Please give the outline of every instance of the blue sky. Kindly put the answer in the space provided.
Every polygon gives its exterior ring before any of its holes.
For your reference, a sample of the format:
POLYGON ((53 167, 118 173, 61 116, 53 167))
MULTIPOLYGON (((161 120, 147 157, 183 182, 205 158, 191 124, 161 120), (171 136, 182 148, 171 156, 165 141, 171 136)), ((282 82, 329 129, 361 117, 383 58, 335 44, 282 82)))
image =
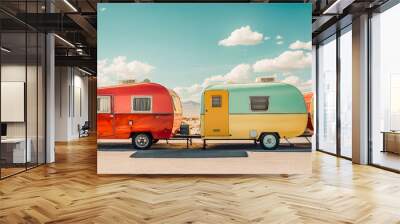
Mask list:
POLYGON ((98 41, 99 85, 105 85, 116 84, 119 80, 126 79, 142 80, 146 78, 164 85, 177 91, 184 100, 196 100, 204 85, 211 84, 215 82, 247 82, 254 81, 257 76, 275 76, 278 81, 287 79, 294 84, 303 85, 311 79, 311 55, 309 51, 311 44, 311 4, 240 4, 236 3, 226 4, 140 4, 100 3, 98 7, 98 41))

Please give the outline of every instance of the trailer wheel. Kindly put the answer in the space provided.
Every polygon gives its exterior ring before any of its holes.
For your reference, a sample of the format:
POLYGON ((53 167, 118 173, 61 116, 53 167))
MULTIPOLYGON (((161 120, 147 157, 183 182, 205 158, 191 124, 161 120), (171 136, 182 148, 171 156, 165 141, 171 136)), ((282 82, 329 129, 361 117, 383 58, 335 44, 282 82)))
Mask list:
POLYGON ((264 133, 260 138, 260 143, 263 149, 270 150, 275 150, 279 145, 279 140, 280 140, 277 134, 273 133, 264 133))
POLYGON ((134 147, 135 148, 141 150, 149 148, 152 144, 152 138, 149 134, 145 133, 136 133, 138 134, 134 134, 132 138, 132 143, 134 147))

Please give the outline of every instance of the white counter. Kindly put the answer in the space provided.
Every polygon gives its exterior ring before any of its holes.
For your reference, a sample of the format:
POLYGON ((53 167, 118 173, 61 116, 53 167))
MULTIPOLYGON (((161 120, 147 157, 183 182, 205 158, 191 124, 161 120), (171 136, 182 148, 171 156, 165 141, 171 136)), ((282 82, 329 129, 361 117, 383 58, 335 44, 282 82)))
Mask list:
POLYGON ((25 138, 4 138, 6 139, 1 139, 1 141, 2 147, 6 146, 7 147, 12 147, 13 153, 13 163, 20 163, 31 162, 31 156, 32 158, 31 149, 32 142, 30 138, 27 139, 27 143, 26 152, 25 149, 25 138))

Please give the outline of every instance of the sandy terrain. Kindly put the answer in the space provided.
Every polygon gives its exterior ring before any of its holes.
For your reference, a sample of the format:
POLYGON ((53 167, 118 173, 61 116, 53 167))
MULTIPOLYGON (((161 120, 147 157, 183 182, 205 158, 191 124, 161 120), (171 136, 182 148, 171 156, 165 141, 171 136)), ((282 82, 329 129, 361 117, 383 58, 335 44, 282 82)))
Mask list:
POLYGON ((248 152, 248 157, 238 158, 129 158, 133 152, 129 151, 121 152, 114 152, 98 151, 97 156, 97 168, 98 174, 310 174, 311 170, 312 152, 248 152))
MULTIPOLYGON (((308 144, 297 144, 297 149, 284 144, 276 151, 265 151, 261 149, 259 145, 255 145, 252 141, 245 140, 239 141, 226 141, 220 140, 207 142, 207 150, 246 150, 249 157, 233 158, 133 158, 129 157, 135 152, 129 140, 121 140, 119 141, 109 142, 102 141, 99 145, 101 149, 97 153, 99 174, 298 174, 311 173, 311 163, 312 153, 308 144)), ((171 141, 161 140, 158 143, 153 145, 151 149, 164 150, 177 149, 186 150, 186 140, 181 140, 171 141)), ((202 150, 202 139, 194 139, 193 143, 188 150, 202 150)))
POLYGON ((190 130, 190 134, 192 135, 196 135, 200 134, 200 118, 198 117, 183 117, 183 123, 189 124, 190 130))

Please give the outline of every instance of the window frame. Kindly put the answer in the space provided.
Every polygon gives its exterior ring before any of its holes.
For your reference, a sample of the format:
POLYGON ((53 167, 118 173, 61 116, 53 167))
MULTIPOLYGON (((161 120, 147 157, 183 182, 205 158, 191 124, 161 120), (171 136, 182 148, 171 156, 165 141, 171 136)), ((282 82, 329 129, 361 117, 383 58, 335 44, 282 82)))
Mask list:
POLYGON ((222 106, 222 95, 212 95, 211 98, 211 107, 214 108, 221 108, 222 106), (217 98, 219 98, 219 104, 218 106, 214 106, 214 97, 217 98))
POLYGON ((131 110, 131 113, 152 113, 152 112, 153 106, 152 108, 153 101, 153 97, 149 95, 132 95, 131 98, 130 106, 131 110), (150 99, 150 110, 146 111, 148 110, 144 111, 134 110, 134 100, 138 98, 146 98, 150 99))
POLYGON ((112 113, 112 99, 111 95, 98 95, 96 99, 96 108, 97 114, 108 114, 112 113), (109 100, 109 111, 103 112, 99 112, 98 108, 99 104, 98 106, 97 101, 99 98, 108 98, 109 100))
POLYGON ((251 111, 254 112, 268 112, 270 103, 270 96, 249 96, 249 106, 251 111), (253 98, 262 98, 260 97, 268 99, 267 100, 266 103, 266 109, 253 109, 252 97, 253 98))

